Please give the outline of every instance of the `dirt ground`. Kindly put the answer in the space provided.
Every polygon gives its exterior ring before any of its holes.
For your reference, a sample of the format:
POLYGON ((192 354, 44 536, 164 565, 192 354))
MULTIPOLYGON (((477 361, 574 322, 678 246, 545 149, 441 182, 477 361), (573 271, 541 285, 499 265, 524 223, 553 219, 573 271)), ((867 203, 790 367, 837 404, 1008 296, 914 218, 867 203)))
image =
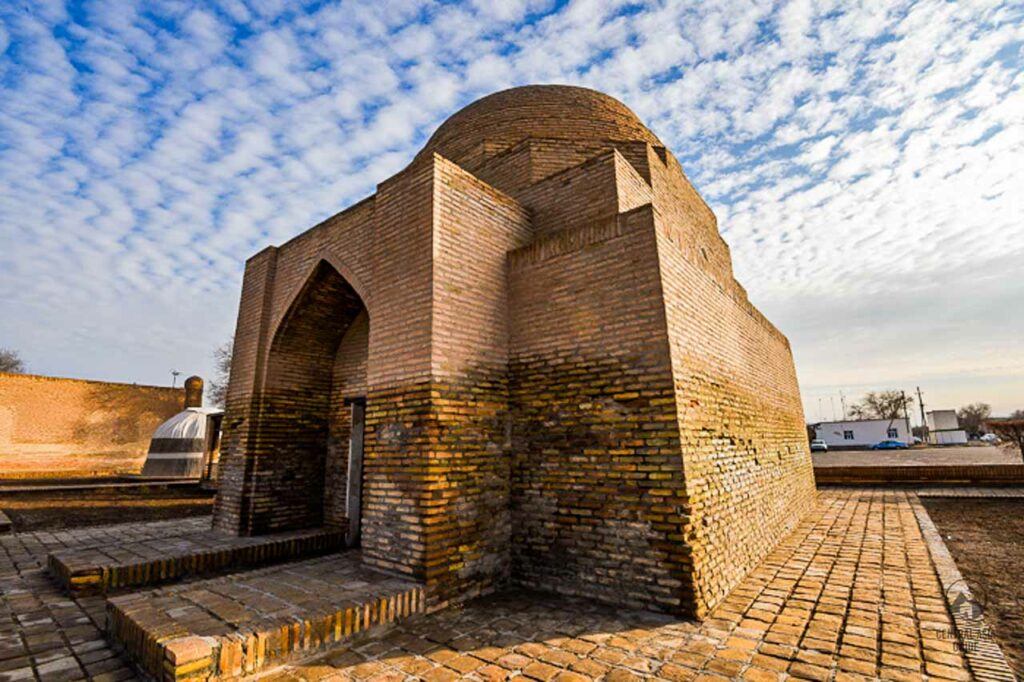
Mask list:
POLYGON ((12 521, 14 531, 58 530, 91 525, 162 520, 211 514, 214 493, 195 486, 159 487, 146 486, 136 488, 97 489, 51 492, 0 493, 0 507, 12 521))
POLYGON ((1016 673, 1024 679, 1024 499, 922 498, 922 502, 940 532, 972 592, 984 594, 984 616, 1016 673))

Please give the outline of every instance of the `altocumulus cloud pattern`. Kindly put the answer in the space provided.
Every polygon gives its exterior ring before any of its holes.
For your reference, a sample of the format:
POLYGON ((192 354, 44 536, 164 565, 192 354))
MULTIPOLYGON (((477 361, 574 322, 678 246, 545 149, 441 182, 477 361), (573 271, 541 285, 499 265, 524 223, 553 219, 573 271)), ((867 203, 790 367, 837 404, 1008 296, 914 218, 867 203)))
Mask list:
POLYGON ((590 85, 624 100, 675 150, 691 178, 712 204, 750 297, 791 337, 811 418, 817 416, 816 396, 839 385, 873 387, 872 381, 929 381, 952 396, 978 385, 1018 395, 1024 385, 1023 321, 1007 312, 1022 299, 1024 159, 1024 11, 1018 2, 923 0, 919 2, 746 1, 641 3, 612 1, 431 3, 232 0, 208 2, 6 2, 0 11, 0 344, 17 346, 37 372, 164 383, 171 365, 208 374, 211 348, 232 332, 243 259, 268 244, 283 241, 374 190, 375 183, 404 167, 437 124, 461 105, 493 90, 534 81, 590 85))

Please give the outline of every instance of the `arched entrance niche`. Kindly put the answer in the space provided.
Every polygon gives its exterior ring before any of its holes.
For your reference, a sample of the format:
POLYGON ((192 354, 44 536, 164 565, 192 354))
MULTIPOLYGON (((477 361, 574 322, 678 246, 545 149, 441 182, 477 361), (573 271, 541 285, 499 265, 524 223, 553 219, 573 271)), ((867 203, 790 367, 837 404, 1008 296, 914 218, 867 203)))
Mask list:
POLYGON ((274 334, 269 352, 259 420, 260 457, 253 472, 260 494, 252 502, 253 534, 344 523, 349 515, 347 490, 350 478, 355 486, 354 507, 357 513, 360 476, 349 477, 349 461, 353 443, 358 448, 356 466, 361 462, 361 419, 365 403, 369 316, 362 298, 337 269, 323 260, 313 270, 274 334))

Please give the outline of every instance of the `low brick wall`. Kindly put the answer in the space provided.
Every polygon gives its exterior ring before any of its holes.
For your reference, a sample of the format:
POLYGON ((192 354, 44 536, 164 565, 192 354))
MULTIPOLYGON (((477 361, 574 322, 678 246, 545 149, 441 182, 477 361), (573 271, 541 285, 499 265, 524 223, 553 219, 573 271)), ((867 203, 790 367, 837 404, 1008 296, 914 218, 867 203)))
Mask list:
POLYGON ((1008 485, 1024 485, 1024 465, 926 465, 924 466, 861 466, 839 467, 816 467, 814 471, 817 485, 874 484, 905 484, 918 483, 941 484, 1008 485))
POLYGON ((141 469, 152 433, 159 424, 183 409, 185 391, 180 388, 156 387, 21 374, 0 373, 0 478, 61 477, 134 473, 141 469))

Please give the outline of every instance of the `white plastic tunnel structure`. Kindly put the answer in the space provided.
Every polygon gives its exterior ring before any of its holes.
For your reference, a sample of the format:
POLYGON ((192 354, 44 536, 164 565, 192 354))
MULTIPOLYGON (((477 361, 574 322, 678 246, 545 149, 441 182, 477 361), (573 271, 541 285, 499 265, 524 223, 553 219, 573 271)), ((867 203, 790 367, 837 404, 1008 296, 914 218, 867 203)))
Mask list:
POLYGON ((203 397, 203 380, 197 376, 187 378, 184 384, 184 409, 160 425, 153 434, 146 460, 141 473, 143 478, 186 478, 199 479, 209 476, 211 460, 219 450, 219 431, 221 410, 202 407, 203 397))
POLYGON ((141 473, 142 477, 160 477, 201 478, 204 472, 205 460, 208 449, 208 430, 210 422, 209 416, 220 413, 217 409, 198 407, 188 407, 161 424, 154 432, 145 464, 141 473))

